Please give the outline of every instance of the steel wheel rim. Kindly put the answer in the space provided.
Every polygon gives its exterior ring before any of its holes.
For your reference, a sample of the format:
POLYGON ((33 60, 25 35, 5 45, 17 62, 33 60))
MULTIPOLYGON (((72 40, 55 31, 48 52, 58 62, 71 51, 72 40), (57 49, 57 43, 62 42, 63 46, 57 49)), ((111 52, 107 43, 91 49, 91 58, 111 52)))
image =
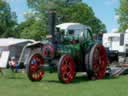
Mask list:
POLYGON ((30 61, 29 68, 29 74, 31 77, 33 81, 38 81, 42 79, 44 75, 44 72, 39 69, 39 65, 40 66, 44 64, 44 60, 41 58, 42 57, 37 54, 36 54, 34 55, 33 55, 30 61))
POLYGON ((96 78, 97 79, 103 79, 105 75, 106 68, 107 64, 107 58, 105 50, 103 46, 96 46, 93 53, 93 60, 92 58, 93 62, 92 66, 94 74, 94 75, 96 78))
POLYGON ((66 56, 63 58, 61 64, 62 62, 60 70, 61 72, 61 76, 62 80, 66 83, 68 83, 72 82, 73 78, 74 80, 75 74, 75 68, 73 59, 69 56, 66 56))

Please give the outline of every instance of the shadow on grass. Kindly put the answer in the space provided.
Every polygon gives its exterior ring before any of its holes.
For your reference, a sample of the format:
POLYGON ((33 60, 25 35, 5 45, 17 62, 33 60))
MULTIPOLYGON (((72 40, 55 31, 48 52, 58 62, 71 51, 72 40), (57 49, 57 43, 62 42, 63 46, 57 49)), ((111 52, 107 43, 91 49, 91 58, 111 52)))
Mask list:
POLYGON ((117 76, 112 76, 106 75, 104 79, 102 80, 109 80, 116 79, 120 78, 121 75, 117 76))
MULTIPOLYGON (((76 76, 74 80, 71 84, 77 84, 78 83, 85 82, 89 81, 87 77, 83 76, 76 76)), ((43 80, 40 82, 53 83, 60 83, 60 84, 62 83, 58 80, 43 80)), ((63 82, 62 84, 64 84, 63 82)))
POLYGON ((74 83, 79 83, 84 82, 88 82, 90 80, 86 77, 88 76, 77 76, 73 82, 74 83))
MULTIPOLYGON (((93 82, 94 81, 94 82, 98 80, 90 80, 89 80, 87 76, 83 75, 79 76, 76 76, 72 83, 70 84, 75 84, 85 82, 93 82)), ((60 84, 62 83, 58 80, 43 80, 40 82, 53 83, 60 83, 60 84)), ((120 78, 120 76, 116 77, 113 77, 105 76, 105 78, 101 80, 109 80, 116 79, 120 78)), ((62 84, 64 84, 63 82, 62 84)))
MULTIPOLYGON (((95 83, 95 80, 89 80, 86 75, 82 74, 78 74, 75 78, 71 84, 76 84, 84 82, 90 82, 94 81, 95 83)), ((3 78, 12 79, 14 79, 17 80, 15 79, 19 80, 23 80, 28 79, 25 74, 19 73, 11 73, 9 74, 5 74, 7 75, 3 78)), ((50 84, 54 83, 53 84, 55 83, 64 84, 60 82, 57 78, 57 76, 55 80, 55 77, 53 80, 51 77, 47 79, 42 79, 40 82, 52 83, 50 84)), ((102 80, 108 80, 117 79, 121 76, 115 77, 113 77, 107 76, 102 80)))

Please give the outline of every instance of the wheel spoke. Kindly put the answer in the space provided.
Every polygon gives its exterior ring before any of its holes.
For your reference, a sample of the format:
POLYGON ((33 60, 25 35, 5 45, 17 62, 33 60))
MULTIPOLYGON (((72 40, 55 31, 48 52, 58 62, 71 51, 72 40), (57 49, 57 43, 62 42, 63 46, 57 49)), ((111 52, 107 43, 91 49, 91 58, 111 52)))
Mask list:
POLYGON ((103 46, 96 46, 94 50, 93 55, 94 55, 92 61, 93 59, 93 71, 97 79, 102 79, 104 77, 107 64, 107 59, 105 51, 103 46))
POLYGON ((63 56, 62 60, 61 58, 60 66, 61 64, 60 69, 60 80, 64 83, 69 83, 74 79, 75 75, 75 71, 74 62, 72 58, 68 55, 64 55, 66 56, 63 56))
POLYGON ((44 72, 39 69, 39 65, 40 67, 44 62, 40 55, 36 54, 34 55, 33 55, 30 61, 29 68, 29 72, 28 70, 29 74, 28 72, 29 76, 29 78, 33 81, 37 81, 41 80, 44 74, 44 72))

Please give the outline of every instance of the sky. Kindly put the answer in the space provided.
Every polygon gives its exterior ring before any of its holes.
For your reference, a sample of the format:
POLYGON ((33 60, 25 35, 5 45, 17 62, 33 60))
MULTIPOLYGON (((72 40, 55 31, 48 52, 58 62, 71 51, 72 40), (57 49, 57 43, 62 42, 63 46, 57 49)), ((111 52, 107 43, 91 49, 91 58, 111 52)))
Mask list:
MULTIPOLYGON (((92 8, 94 12, 96 17, 97 17, 106 25, 108 33, 109 32, 111 32, 117 30, 119 25, 117 23, 118 16, 116 15, 116 11, 115 11, 119 6, 119 0, 83 0, 83 2, 87 3, 91 8, 92 6, 92 8)), ((12 11, 15 11, 17 15, 17 18, 19 23, 23 21, 24 21, 24 13, 28 11, 28 9, 27 5, 26 0, 5 0, 10 3, 12 11)))
POLYGON ((117 30, 119 25, 117 24, 117 20, 119 16, 116 14, 116 10, 119 6, 119 0, 82 0, 85 2, 90 6, 92 7, 95 13, 96 18, 97 17, 106 25, 108 33, 109 32, 116 31, 117 30))

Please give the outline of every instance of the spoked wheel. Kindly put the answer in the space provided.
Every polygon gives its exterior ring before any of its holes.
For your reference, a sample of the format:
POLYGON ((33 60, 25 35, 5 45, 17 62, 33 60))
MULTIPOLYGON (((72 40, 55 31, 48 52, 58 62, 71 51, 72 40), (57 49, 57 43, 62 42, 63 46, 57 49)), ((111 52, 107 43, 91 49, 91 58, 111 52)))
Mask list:
POLYGON ((28 66, 27 67, 27 72, 28 78, 32 81, 39 81, 43 78, 44 74, 44 72, 40 70, 39 66, 43 65, 44 63, 44 61, 41 55, 39 54, 33 54, 30 59, 29 62, 28 66))
POLYGON ((63 55, 60 60, 58 66, 58 76, 59 80, 63 83, 70 83, 74 80, 76 72, 75 69, 75 64, 73 58, 69 55, 63 55))
POLYGON ((94 79, 92 80, 97 79, 103 79, 105 75, 106 69, 108 62, 108 61, 105 49, 102 45, 97 44, 95 45, 94 46, 91 51, 89 58, 89 65, 88 70, 89 68, 88 73, 89 80, 90 79, 94 79))

